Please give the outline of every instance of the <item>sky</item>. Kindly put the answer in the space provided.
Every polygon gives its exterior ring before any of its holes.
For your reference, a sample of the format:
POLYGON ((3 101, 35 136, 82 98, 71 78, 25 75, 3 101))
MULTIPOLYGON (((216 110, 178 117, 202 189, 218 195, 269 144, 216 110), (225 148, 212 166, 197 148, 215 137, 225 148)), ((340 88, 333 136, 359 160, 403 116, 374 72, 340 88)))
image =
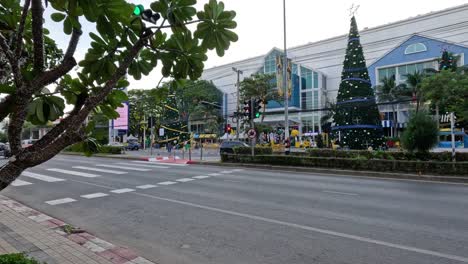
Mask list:
MULTIPOLYGON (((303 0, 286 0, 287 47, 293 47, 349 33, 349 9, 352 4, 360 6, 356 14, 357 23, 360 30, 377 26, 431 12, 468 3, 468 0, 422 1, 395 0, 389 1, 363 0, 333 0, 325 1, 303 0)), ((230 47, 223 57, 218 57, 215 52, 208 52, 209 59, 205 64, 205 69, 268 53, 274 47, 283 48, 283 0, 224 0, 226 10, 234 10, 237 14, 235 21, 239 24, 235 30, 240 39, 230 47)), ((49 5, 45 12, 46 26, 51 32, 51 37, 55 39, 60 48, 66 49, 69 37, 62 32, 62 23, 55 23, 50 19, 50 15, 53 11, 49 5)), ((161 77, 160 68, 155 68, 151 74, 137 81, 129 77, 130 85, 129 89, 150 89, 156 87, 161 77)), ((79 43, 75 57, 78 61, 84 58, 90 42, 89 33, 96 31, 93 24, 83 23, 83 29, 84 33, 79 43)), ((129 1, 149 8, 151 0, 129 0, 129 1)), ((208 0, 198 0, 197 9, 201 9, 208 0)))

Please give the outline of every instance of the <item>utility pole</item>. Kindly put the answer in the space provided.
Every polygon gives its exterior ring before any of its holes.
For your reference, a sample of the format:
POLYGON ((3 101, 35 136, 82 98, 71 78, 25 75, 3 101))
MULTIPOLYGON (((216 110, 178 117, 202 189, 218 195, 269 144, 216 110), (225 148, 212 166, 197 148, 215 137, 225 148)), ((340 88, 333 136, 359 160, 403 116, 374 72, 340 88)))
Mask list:
POLYGON ((452 161, 455 162, 456 160, 456 152, 455 147, 456 149, 455 142, 455 130, 454 132, 455 126, 455 119, 454 112, 452 112, 450 113, 451 131, 451 137, 452 155, 452 161))
POLYGON ((143 150, 146 150, 146 129, 147 125, 146 121, 146 117, 144 114, 144 118, 143 120, 144 124, 143 137, 143 150))
MULTIPOLYGON (((283 80, 284 96, 285 118, 285 144, 287 139, 288 141, 289 139, 289 127, 288 108, 288 99, 289 101, 288 89, 287 84, 288 86, 287 77, 288 77, 287 73, 288 63, 287 52, 286 31, 286 5, 285 0, 283 0, 283 7, 284 29, 284 52, 283 73, 283 80)), ((288 153, 289 149, 288 151, 285 147, 285 152, 288 153)))
POLYGON ((236 87, 237 85, 237 92, 236 90, 237 96, 237 114, 236 118, 237 122, 236 127, 236 137, 237 141, 239 139, 240 123, 240 114, 239 116, 240 110, 240 91, 239 93, 240 85, 240 74, 243 74, 243 72, 235 67, 233 67, 232 70, 237 73, 237 82, 236 87))

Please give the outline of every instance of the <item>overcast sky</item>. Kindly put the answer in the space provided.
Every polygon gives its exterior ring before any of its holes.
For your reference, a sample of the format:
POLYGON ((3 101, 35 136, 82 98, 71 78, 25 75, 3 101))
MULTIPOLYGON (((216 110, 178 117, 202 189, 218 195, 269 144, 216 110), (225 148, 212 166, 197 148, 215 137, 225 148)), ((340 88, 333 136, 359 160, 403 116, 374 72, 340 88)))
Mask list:
MULTIPOLYGON (((422 1, 395 0, 389 1, 363 0, 333 0, 325 1, 303 0, 286 0, 287 20, 287 46, 291 47, 345 34, 349 31, 349 9, 352 3, 361 5, 356 16, 360 31, 366 27, 373 27, 381 25, 422 14, 468 3, 468 0, 422 1)), ((238 26, 235 31, 239 36, 239 41, 233 44, 223 57, 219 57, 213 52, 209 52, 209 58, 204 67, 208 68, 267 53, 274 47, 283 48, 283 0, 223 0, 227 10, 234 10, 238 13, 236 19, 238 26)), ((64 35, 61 24, 53 22, 50 18, 51 9, 50 4, 46 14, 46 26, 51 31, 51 35, 64 51, 68 42, 68 36, 64 35)), ((159 69, 155 69, 149 76, 145 76, 139 81, 131 80, 130 89, 141 88, 145 89, 154 88, 161 77, 159 69)), ((84 34, 79 44, 76 56, 78 60, 82 59, 88 48, 90 40, 88 33, 94 30, 94 26, 86 23, 83 28, 84 34)), ((130 2, 143 4, 148 8, 151 0, 131 0, 130 2)), ((197 5, 200 9, 209 0, 199 0, 197 5)))

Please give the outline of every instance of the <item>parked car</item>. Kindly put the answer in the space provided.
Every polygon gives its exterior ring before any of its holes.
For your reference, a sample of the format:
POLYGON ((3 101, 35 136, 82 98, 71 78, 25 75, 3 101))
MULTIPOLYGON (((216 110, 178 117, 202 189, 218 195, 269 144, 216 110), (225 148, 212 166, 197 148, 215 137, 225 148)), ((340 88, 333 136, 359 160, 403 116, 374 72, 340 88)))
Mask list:
POLYGON ((138 151, 140 147, 140 144, 138 142, 134 141, 130 142, 129 141, 126 147, 127 150, 136 150, 138 151))
POLYGON ((22 147, 25 148, 26 148, 32 145, 39 140, 37 139, 28 139, 26 140, 22 140, 22 147))
POLYGON ((10 147, 9 149, 9 145, 8 143, 4 144, 6 143, 0 143, 0 156, 3 156, 4 158, 8 158, 11 156, 10 147))
POLYGON ((238 147, 247 147, 249 146, 245 143, 240 141, 225 141, 221 143, 220 148, 220 154, 233 154, 234 152, 233 148, 238 147))

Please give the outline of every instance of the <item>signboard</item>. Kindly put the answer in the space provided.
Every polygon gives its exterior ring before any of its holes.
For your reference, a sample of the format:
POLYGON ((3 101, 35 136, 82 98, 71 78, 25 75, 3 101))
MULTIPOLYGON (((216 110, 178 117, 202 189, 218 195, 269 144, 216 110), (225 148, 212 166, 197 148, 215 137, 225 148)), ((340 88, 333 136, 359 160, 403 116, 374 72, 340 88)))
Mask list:
POLYGON ((116 119, 115 119, 113 123, 114 129, 123 130, 128 130, 128 103, 124 102, 126 103, 123 103, 123 107, 120 107, 116 109, 120 116, 116 119))
POLYGON ((164 128, 160 128, 159 131, 159 136, 164 136, 165 130, 164 132, 164 128))

